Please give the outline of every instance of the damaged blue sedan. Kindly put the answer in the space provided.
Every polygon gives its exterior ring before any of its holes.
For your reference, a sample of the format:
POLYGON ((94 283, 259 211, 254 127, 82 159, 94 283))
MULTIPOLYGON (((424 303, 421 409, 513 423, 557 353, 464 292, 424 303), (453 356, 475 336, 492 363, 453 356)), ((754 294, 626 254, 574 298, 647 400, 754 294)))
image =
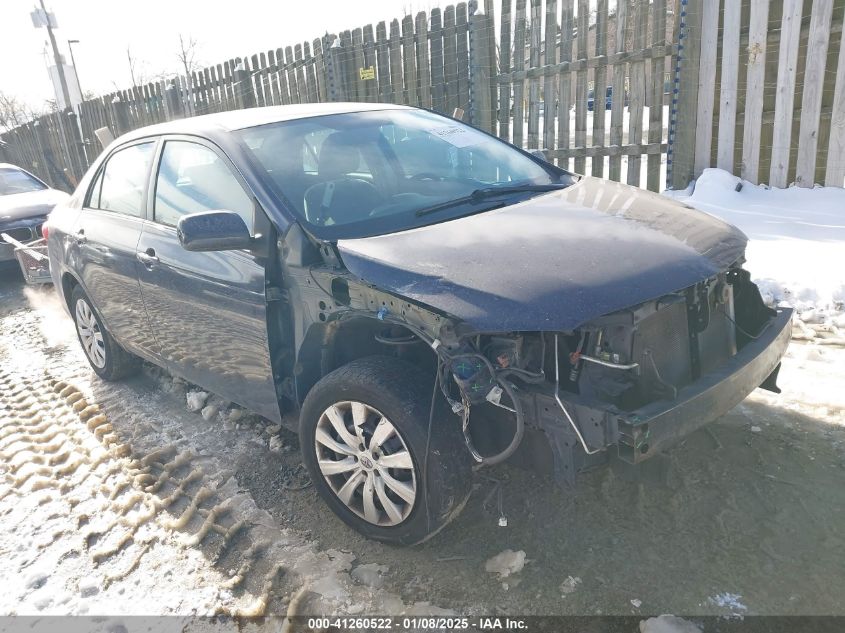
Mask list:
POLYGON ((469 495, 473 469, 508 461, 532 464, 563 484, 574 484, 580 471, 611 461, 636 467, 733 407, 758 386, 776 391, 777 370, 790 338, 790 310, 767 308, 743 266, 747 239, 737 228, 669 199, 621 184, 573 174, 461 122, 425 110, 393 105, 337 103, 252 109, 191 118, 136 130, 116 140, 93 165, 70 200, 51 213, 47 228, 51 273, 94 371, 106 380, 119 379, 148 361, 298 432, 304 461, 322 498, 341 519, 370 538, 411 545, 432 536, 459 513, 469 495))

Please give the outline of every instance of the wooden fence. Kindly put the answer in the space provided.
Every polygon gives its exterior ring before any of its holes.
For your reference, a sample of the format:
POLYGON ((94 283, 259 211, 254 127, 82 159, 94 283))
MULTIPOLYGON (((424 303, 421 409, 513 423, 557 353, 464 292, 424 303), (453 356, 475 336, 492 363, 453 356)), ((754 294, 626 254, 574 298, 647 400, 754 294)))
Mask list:
POLYGON ((526 149, 541 149, 561 166, 660 191, 666 185, 683 188, 706 167, 715 164, 755 182, 843 185, 845 167, 845 49, 842 45, 844 0, 487 0, 455 4, 301 43, 219 63, 192 74, 122 90, 84 102, 79 108, 43 117, 0 136, 0 159, 20 164, 61 189, 71 189, 101 150, 94 131, 107 126, 116 136, 142 126, 183 117, 242 108, 329 101, 390 102, 424 107, 449 114, 461 110, 469 122, 526 149), (494 24, 494 1, 500 1, 500 25, 494 24))
POLYGON ((815 183, 841 187, 845 181, 845 43, 843 39, 844 0, 688 0, 687 16, 689 36, 682 65, 679 93, 678 126, 671 184, 680 189, 709 166, 717 166, 755 183, 764 182, 774 187, 784 187, 791 183, 811 188, 815 183))
POLYGON ((619 0, 611 12, 608 0, 536 0, 502 1, 501 17, 498 132, 501 137, 523 147, 545 149, 547 156, 579 173, 586 172, 589 158, 591 174, 657 190, 661 189, 661 168, 667 148, 668 116, 664 116, 664 94, 667 90, 666 74, 677 49, 668 38, 674 30, 675 3, 666 0, 638 1, 619 0), (643 157, 647 160, 645 179, 642 172, 643 157), (606 90, 611 90, 611 97, 606 99, 606 90), (588 108, 591 94, 593 107, 588 108))

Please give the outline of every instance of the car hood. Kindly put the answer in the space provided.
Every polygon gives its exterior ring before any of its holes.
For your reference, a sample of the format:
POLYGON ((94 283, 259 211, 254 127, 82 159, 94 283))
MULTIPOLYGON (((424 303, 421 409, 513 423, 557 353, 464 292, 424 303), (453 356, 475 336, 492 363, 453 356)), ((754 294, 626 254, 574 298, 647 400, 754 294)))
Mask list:
POLYGON ((407 231, 374 237, 338 241, 338 249, 346 269, 366 282, 458 318, 476 332, 572 330, 588 320, 674 292, 721 272, 743 257, 747 239, 741 231, 715 217, 659 195, 622 184, 586 177, 570 187, 499 209, 407 231))
POLYGON ((0 196, 0 224, 32 217, 46 216, 56 205, 68 199, 68 194, 54 189, 46 189, 44 190, 0 196))

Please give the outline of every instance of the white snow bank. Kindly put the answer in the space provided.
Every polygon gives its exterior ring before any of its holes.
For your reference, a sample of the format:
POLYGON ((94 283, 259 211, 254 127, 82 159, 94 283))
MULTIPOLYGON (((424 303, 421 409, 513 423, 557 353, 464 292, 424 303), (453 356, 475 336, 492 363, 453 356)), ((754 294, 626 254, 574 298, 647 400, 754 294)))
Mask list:
POLYGON ((831 323, 838 326, 845 301, 845 189, 833 187, 771 189, 765 186, 755 185, 720 169, 706 169, 693 186, 683 191, 666 191, 667 195, 721 218, 743 230, 749 238, 746 267, 751 273, 767 302, 774 305, 788 305, 794 307, 804 323, 831 323))
POLYGON ((485 570, 489 573, 497 573, 501 579, 520 572, 524 567, 526 560, 526 554, 522 549, 515 552, 509 549, 507 549, 487 560, 485 564, 485 570))

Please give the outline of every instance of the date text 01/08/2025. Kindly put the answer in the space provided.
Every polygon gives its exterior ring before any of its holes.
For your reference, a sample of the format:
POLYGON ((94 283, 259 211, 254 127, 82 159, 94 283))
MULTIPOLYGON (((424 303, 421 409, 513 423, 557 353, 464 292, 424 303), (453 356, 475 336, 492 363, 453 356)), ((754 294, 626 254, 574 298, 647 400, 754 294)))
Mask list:
POLYGON ((307 619, 307 627, 312 630, 323 630, 331 628, 339 631, 353 630, 357 631, 366 630, 392 630, 396 631, 417 630, 457 631, 470 629, 483 630, 519 631, 527 629, 527 624, 524 619, 507 617, 482 617, 472 618, 464 617, 422 616, 418 617, 314 617, 307 619))

